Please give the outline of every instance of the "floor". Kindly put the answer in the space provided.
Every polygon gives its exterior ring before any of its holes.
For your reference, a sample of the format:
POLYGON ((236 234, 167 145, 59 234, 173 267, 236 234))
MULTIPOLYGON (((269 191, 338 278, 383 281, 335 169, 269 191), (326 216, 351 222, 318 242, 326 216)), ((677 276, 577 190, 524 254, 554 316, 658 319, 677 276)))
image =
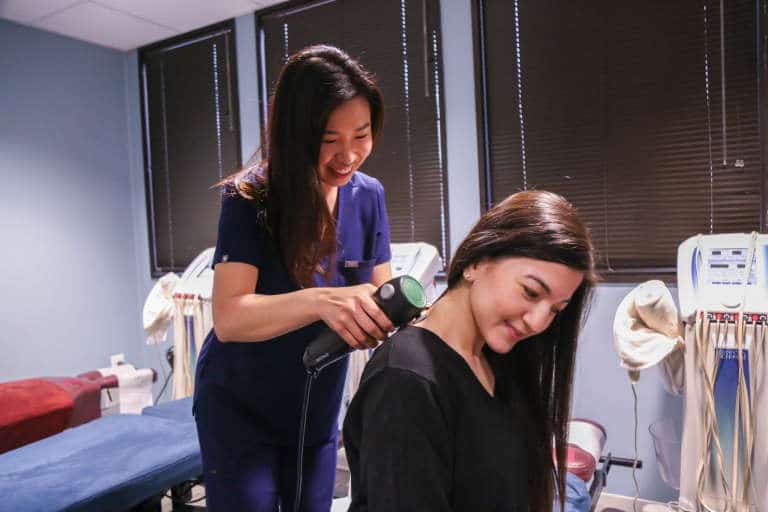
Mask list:
MULTIPOLYGON (((670 507, 666 504, 639 499, 637 505, 637 511, 633 511, 633 497, 621 496, 608 493, 603 493, 594 512, 677 512, 676 508, 670 507)), ((201 501, 193 503, 186 509, 189 512, 202 512, 206 511, 204 496, 205 492, 204 487, 198 485, 193 488, 192 493, 192 500, 201 499, 201 501)), ((331 512, 346 512, 349 505, 349 498, 334 499, 334 501, 331 512)), ((162 499, 162 512, 172 512, 172 501, 168 498, 162 499)))
MULTIPOLYGON (((607 493, 603 493, 598 502, 595 512, 635 512, 633 505, 634 499, 631 497, 623 496, 607 493)), ((664 503, 655 502, 639 499, 637 502, 637 512, 675 512, 679 509, 664 503)))
MULTIPOLYGON (((185 508, 177 507, 177 510, 185 510, 188 512, 203 512, 207 510, 204 497, 205 495, 205 488, 201 485, 196 485, 192 490, 192 502, 185 508), (193 501, 198 499, 201 501, 193 501)), ((173 509, 173 505, 172 500, 168 497, 164 497, 161 502, 161 508, 162 512, 171 512, 173 509)))
MULTIPOLYGON (((205 490, 203 486, 197 485, 192 490, 192 500, 201 499, 201 501, 194 502, 187 508, 187 512, 203 512, 207 510, 205 506, 205 490)), ((346 512, 349 506, 349 498, 340 498, 334 500, 332 507, 331 512, 346 512)), ((161 502, 161 508, 162 512, 170 512, 173 510, 172 506, 172 502, 170 498, 166 497, 161 502)))

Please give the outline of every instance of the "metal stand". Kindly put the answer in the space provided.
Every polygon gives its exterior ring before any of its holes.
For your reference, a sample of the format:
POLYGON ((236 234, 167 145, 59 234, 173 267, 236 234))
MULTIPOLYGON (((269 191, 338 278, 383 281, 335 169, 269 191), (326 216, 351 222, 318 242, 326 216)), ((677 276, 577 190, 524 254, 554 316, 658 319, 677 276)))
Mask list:
POLYGON ((634 467, 641 469, 643 464, 642 460, 638 460, 618 457, 613 457, 610 452, 606 455, 601 457, 599 462, 603 465, 595 471, 589 492, 592 504, 590 511, 595 511, 597 503, 604 488, 607 482, 607 475, 612 465, 631 468, 634 467))

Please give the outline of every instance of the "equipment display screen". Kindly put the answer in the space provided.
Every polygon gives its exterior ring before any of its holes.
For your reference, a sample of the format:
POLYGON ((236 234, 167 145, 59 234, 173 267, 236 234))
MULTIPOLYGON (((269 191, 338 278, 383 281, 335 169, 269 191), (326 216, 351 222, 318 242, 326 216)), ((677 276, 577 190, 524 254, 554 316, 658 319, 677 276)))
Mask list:
MULTIPOLYGON (((741 285, 745 276, 745 269, 748 250, 744 248, 717 248, 710 250, 706 264, 707 272, 707 282, 711 285, 741 285)), ((753 286, 756 282, 756 255, 754 255, 747 284, 753 286)))

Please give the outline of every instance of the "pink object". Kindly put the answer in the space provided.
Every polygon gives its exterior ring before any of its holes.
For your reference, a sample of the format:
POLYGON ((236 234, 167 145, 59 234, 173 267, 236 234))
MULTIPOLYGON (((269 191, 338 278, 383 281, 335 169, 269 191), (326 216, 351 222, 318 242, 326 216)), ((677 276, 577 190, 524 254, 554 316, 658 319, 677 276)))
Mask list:
POLYGON ((607 437, 605 430, 599 423, 590 420, 575 418, 569 422, 568 442, 566 463, 568 471, 574 473, 586 482, 591 480, 601 456, 607 437))
POLYGON ((567 449, 566 461, 567 471, 574 474, 586 482, 588 482, 592 477, 596 468, 596 460, 590 453, 577 446, 568 444, 567 449))

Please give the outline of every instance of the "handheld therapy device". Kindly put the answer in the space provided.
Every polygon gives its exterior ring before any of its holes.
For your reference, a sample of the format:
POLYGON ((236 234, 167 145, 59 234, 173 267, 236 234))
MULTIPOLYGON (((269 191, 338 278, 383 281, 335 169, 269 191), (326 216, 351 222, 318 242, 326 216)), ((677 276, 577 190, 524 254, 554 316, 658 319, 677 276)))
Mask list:
MULTIPOLYGON (((373 298, 376 303, 396 327, 403 325, 417 316, 426 305, 426 295, 420 283, 412 277, 406 275, 392 279, 383 285, 375 292, 373 298)), ((307 346, 303 356, 303 362, 306 369, 310 372, 318 372, 337 361, 353 350, 340 336, 328 328, 307 346)))
MULTIPOLYGON (((340 360, 353 350, 340 336, 330 329, 325 329, 316 339, 309 343, 303 355, 303 362, 307 372, 297 452, 297 477, 294 510, 298 511, 301 503, 303 452, 310 393, 312 381, 317 377, 322 370, 340 360)), ((373 297, 377 304, 397 328, 407 323, 418 315, 428 305, 424 289, 418 280, 408 275, 404 275, 389 280, 378 288, 373 297)))

